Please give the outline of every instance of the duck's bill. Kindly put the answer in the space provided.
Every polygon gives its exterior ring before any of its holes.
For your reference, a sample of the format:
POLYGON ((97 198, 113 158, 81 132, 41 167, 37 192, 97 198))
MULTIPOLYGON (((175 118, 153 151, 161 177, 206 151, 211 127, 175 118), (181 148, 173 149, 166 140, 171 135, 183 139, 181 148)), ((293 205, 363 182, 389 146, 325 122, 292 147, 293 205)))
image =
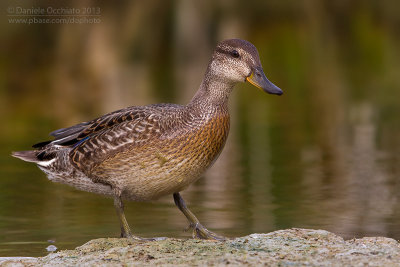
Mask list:
POLYGON ((282 95, 283 91, 278 87, 268 80, 263 71, 262 68, 255 68, 252 72, 246 79, 249 82, 255 86, 270 94, 282 95))

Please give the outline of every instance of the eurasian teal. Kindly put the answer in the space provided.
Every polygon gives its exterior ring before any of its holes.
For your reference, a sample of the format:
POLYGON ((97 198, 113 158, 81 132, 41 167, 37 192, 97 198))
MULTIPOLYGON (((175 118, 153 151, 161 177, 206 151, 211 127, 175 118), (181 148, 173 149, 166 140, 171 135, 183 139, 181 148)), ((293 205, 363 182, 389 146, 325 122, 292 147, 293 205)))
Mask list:
POLYGON ((200 177, 215 161, 223 149, 229 130, 228 98, 235 85, 240 82, 248 82, 270 94, 282 95, 282 91, 267 79, 263 71, 257 49, 248 41, 237 39, 230 39, 219 43, 213 53, 202 82, 197 92, 187 105, 167 104, 158 104, 130 107, 109 113, 96 119, 52 132, 53 140, 34 145, 35 150, 14 152, 12 155, 25 161, 36 163, 41 170, 45 172, 51 181, 67 184, 81 190, 109 196, 113 198, 121 226, 121 237, 140 238, 133 236, 124 214, 123 200, 142 201, 151 200, 172 193, 175 203, 188 219, 193 230, 193 237, 222 240, 225 238, 206 229, 188 208, 179 193, 200 177))

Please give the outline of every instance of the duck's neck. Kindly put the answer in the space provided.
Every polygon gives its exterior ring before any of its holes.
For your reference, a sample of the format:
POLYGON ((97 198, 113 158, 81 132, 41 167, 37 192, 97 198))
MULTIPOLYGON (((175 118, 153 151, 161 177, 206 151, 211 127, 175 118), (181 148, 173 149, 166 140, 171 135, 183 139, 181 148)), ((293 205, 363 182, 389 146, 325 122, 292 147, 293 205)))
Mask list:
POLYGON ((201 106, 206 108, 219 107, 227 109, 229 96, 233 89, 235 83, 231 83, 216 76, 212 75, 210 71, 207 71, 203 80, 198 90, 188 105, 191 106, 201 106))

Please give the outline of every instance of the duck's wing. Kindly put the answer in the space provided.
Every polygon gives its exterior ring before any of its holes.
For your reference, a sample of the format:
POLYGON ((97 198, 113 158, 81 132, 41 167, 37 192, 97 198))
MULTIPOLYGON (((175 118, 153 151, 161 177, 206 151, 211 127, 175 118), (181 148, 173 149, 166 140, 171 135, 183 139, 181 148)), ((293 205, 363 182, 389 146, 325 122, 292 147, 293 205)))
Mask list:
POLYGON ((142 120, 152 116, 149 116, 158 110, 155 108, 150 108, 153 113, 149 112, 149 108, 144 107, 129 107, 129 108, 118 110, 95 119, 88 122, 83 122, 66 128, 62 128, 54 131, 48 134, 56 138, 52 140, 38 143, 32 146, 39 149, 43 148, 48 144, 64 146, 70 146, 75 147, 84 140, 86 140, 90 137, 101 133, 107 130, 120 127, 123 124, 142 120))
POLYGON ((50 133, 55 139, 35 144, 34 146, 35 150, 13 152, 12 155, 23 160, 37 163, 43 161, 49 161, 59 156, 59 151, 69 150, 69 158, 75 165, 79 169, 88 174, 94 165, 95 166, 104 160, 124 150, 129 146, 133 149, 135 145, 141 145, 146 143, 150 139, 158 138, 164 134, 168 135, 171 130, 175 130, 177 121, 183 106, 171 104, 158 104, 154 105, 137 107, 131 107, 113 112, 88 122, 83 122, 67 128, 59 129, 50 133))
POLYGON ((94 123, 95 123, 96 120, 99 120, 103 118, 104 117, 102 117, 93 121, 87 122, 83 122, 73 126, 66 128, 62 128, 54 131, 49 134, 50 135, 56 138, 54 139, 56 140, 60 140, 60 143, 62 139, 68 138, 69 140, 74 139, 71 137, 77 137, 77 133, 78 135, 80 133, 90 125, 94 123))
POLYGON ((62 128, 54 131, 49 134, 51 136, 55 137, 55 139, 34 144, 33 147, 35 148, 39 148, 39 149, 51 143, 59 145, 67 145, 74 144, 77 140, 78 135, 85 129, 95 121, 90 121, 92 122, 83 122, 73 126, 66 128, 62 128))
POLYGON ((87 176, 100 181, 103 174, 98 174, 97 167, 106 161, 113 158, 119 154, 144 148, 149 151, 158 147, 152 145, 163 139, 162 135, 169 136, 171 130, 176 130, 175 123, 180 113, 182 106, 167 104, 158 104, 156 105, 141 107, 135 107, 125 111, 116 113, 92 124, 81 132, 77 137, 78 141, 73 146, 69 154, 71 162, 75 167, 85 173, 87 176))

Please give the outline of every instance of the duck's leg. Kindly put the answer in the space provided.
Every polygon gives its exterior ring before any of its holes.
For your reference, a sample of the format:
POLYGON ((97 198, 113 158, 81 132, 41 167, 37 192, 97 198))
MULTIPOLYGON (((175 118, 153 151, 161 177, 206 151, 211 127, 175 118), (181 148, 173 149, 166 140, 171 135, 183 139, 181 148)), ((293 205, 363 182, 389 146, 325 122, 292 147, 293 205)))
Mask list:
POLYGON ((145 238, 138 237, 133 235, 131 231, 128 223, 124 214, 124 206, 120 195, 116 195, 115 197, 114 195, 114 203, 120 223, 121 229, 121 238, 128 238, 139 241, 152 241, 163 240, 167 238, 165 237, 145 238))
POLYGON ((173 195, 174 201, 176 205, 185 216, 188 220, 190 224, 189 227, 193 228, 193 232, 192 234, 193 238, 206 239, 213 239, 222 241, 228 239, 224 237, 210 231, 205 228, 196 217, 187 207, 184 200, 183 199, 179 193, 174 193, 173 195))
POLYGON ((124 214, 124 206, 122 200, 120 196, 114 196, 114 206, 116 209, 117 214, 119 219, 121 230, 121 238, 132 238, 137 239, 133 236, 128 223, 124 214))

